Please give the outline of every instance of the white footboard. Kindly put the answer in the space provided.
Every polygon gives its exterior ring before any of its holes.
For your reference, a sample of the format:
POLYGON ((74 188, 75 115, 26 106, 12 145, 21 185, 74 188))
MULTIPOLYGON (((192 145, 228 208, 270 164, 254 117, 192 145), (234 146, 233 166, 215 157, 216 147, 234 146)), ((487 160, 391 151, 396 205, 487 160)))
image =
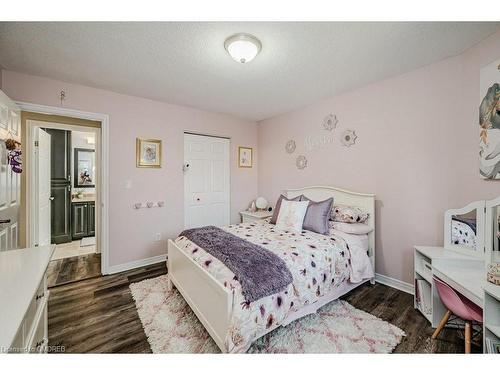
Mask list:
POLYGON ((168 240, 168 268, 169 282, 173 284, 178 290, 219 347, 222 352, 227 352, 225 341, 228 332, 230 319, 232 311, 232 304, 233 298, 231 292, 227 290, 224 286, 177 246, 172 240, 168 240))

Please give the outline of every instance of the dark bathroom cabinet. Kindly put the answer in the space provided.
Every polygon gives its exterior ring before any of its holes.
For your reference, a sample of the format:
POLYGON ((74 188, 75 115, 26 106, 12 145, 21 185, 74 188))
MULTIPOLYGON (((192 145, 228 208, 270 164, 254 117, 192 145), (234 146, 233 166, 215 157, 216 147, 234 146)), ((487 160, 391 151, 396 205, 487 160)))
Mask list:
POLYGON ((72 239, 75 240, 85 237, 95 236, 95 202, 92 201, 88 202, 82 202, 72 203, 72 239))

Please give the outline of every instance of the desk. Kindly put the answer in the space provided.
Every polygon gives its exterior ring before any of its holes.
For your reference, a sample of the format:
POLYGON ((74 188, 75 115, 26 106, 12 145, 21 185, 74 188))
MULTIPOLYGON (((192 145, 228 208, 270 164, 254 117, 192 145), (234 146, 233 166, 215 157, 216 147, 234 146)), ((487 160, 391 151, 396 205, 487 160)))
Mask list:
POLYGON ((430 322, 433 328, 437 327, 440 321, 447 310, 442 303, 440 299, 433 281, 433 277, 436 276, 448 284, 453 288, 479 306, 483 307, 484 303, 484 293, 482 288, 484 284, 485 276, 485 264, 483 260, 439 247, 434 247, 416 246, 414 249, 414 272, 415 284, 425 282, 419 289, 420 297, 415 292, 415 300, 414 305, 430 322), (427 301, 427 306, 422 306, 422 300, 427 301))
POLYGON ((449 285, 458 292, 479 306, 483 307, 484 301, 484 294, 482 286, 483 286, 485 277, 485 271, 484 262, 470 262, 457 264, 456 262, 448 263, 444 262, 433 267, 433 275, 437 277, 449 285))

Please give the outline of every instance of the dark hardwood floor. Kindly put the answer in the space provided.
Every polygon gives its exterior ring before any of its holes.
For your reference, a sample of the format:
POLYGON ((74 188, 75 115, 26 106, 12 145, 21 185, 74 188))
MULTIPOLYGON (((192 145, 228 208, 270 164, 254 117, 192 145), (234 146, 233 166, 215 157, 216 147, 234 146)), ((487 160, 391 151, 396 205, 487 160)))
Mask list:
MULTIPOLYGON (((164 262, 118 274, 93 278, 51 288, 48 307, 49 319, 49 346, 63 346, 68 353, 150 353, 151 351, 138 316, 128 284, 151 278, 167 273, 164 262)), ((413 296, 381 284, 371 285, 367 284, 356 289, 342 298, 354 306, 392 323, 404 330, 408 334, 394 351, 398 353, 463 353, 464 343, 459 330, 446 328, 437 341, 430 340, 433 330, 425 318, 413 308, 413 296)), ((473 350, 480 351, 479 347, 473 345, 473 350)))
MULTIPOLYGON (((355 307, 372 314, 399 327, 405 331, 406 335, 393 353, 464 353, 463 329, 445 328, 440 334, 437 340, 430 340, 434 330, 428 321, 421 313, 414 309, 413 296, 393 288, 378 283, 374 285, 364 284, 341 298, 345 300, 355 307)), ((480 335, 473 341, 472 352, 482 353, 482 339, 480 335)))
POLYGON ((92 254, 81 255, 62 259, 54 260, 50 262, 47 271, 47 279, 48 287, 52 287, 90 278, 96 277, 101 275, 101 254, 92 253, 92 254))

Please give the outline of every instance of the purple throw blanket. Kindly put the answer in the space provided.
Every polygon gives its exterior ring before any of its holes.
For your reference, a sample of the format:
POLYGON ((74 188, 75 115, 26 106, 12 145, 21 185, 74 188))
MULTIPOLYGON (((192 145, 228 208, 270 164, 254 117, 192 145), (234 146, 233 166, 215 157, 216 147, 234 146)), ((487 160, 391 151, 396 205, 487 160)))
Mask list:
POLYGON ((293 280, 292 276, 284 261, 276 255, 260 246, 252 243, 214 226, 203 227, 185 230, 179 235, 185 237, 225 264, 236 276, 241 285, 243 295, 247 301, 252 302, 264 297, 283 291, 293 280))

